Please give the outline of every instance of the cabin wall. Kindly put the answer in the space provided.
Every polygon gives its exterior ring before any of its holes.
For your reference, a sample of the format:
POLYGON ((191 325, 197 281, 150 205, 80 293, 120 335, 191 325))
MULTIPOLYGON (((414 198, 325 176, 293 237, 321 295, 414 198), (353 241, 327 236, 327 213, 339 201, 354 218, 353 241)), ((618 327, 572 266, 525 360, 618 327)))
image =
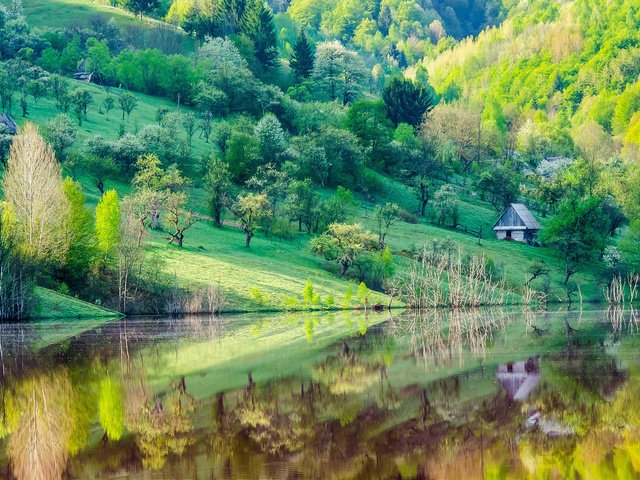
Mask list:
POLYGON ((507 232, 511 232, 510 240, 521 242, 530 241, 534 239, 536 232, 529 230, 497 230, 496 233, 496 238, 500 240, 504 240, 508 238, 507 232))

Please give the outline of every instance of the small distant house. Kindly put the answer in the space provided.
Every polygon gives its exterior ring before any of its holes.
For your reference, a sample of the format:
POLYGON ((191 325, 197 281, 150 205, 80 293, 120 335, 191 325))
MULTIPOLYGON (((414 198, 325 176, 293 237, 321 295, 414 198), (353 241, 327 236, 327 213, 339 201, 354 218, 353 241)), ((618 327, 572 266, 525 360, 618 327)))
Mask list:
POLYGON ((17 132, 17 125, 13 119, 8 115, 4 114, 0 114, 0 126, 5 127, 7 131, 10 135, 15 135, 17 132))
POLYGON ((500 239, 518 241, 527 243, 533 241, 540 229, 540 225, 524 204, 510 204, 495 224, 493 229, 496 233, 496 237, 500 239))
POLYGON ((87 58, 84 58, 80 63, 74 75, 74 79, 78 80, 83 81, 91 82, 91 77, 92 79, 93 72, 90 73, 86 71, 87 62, 87 58))

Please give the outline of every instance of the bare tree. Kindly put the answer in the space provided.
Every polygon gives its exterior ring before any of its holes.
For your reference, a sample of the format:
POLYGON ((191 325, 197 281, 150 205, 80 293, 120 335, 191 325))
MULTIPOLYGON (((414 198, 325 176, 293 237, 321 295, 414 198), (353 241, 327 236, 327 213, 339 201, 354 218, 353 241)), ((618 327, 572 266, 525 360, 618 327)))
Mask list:
POLYGON ((66 237, 61 234, 68 202, 63 192, 61 169, 51 148, 47 145, 34 124, 26 123, 15 137, 10 152, 7 169, 3 179, 2 184, 6 201, 12 206, 17 225, 15 231, 17 239, 28 256, 40 260, 55 260, 64 258, 68 247, 66 237))

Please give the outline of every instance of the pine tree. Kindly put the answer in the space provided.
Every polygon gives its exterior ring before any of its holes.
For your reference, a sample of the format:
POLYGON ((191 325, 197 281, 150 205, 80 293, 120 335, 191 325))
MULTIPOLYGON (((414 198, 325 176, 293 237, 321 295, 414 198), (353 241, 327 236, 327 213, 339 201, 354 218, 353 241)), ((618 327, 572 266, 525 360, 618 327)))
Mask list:
POLYGON ((250 39, 253 42, 255 57, 265 69, 269 69, 273 67, 277 58, 278 53, 277 48, 277 39, 272 12, 265 4, 262 0, 254 0, 250 3, 248 3, 240 20, 240 32, 250 39))
POLYGON ((303 29, 301 30, 294 47, 294 52, 290 62, 290 66, 294 70, 296 81, 300 82, 301 80, 309 77, 312 73, 315 55, 313 47, 310 43, 303 29))

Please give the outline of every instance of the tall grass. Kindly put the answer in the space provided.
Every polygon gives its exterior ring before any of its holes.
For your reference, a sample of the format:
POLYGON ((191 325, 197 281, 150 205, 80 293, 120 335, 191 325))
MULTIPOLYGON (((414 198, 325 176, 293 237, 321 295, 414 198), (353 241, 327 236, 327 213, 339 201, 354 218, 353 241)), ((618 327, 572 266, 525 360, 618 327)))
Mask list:
POLYGON ((614 275, 610 283, 603 290, 604 297, 608 305, 623 305, 626 303, 633 304, 637 297, 638 292, 638 288, 640 285, 640 276, 635 273, 630 273, 623 277, 621 274, 614 275))
POLYGON ((412 264, 407 271, 395 277, 392 288, 395 294, 399 295, 405 304, 415 309, 427 309, 441 307, 450 307, 455 308, 505 305, 509 292, 504 276, 497 276, 485 256, 463 256, 461 251, 434 256, 427 246, 422 246, 418 251, 412 264))

